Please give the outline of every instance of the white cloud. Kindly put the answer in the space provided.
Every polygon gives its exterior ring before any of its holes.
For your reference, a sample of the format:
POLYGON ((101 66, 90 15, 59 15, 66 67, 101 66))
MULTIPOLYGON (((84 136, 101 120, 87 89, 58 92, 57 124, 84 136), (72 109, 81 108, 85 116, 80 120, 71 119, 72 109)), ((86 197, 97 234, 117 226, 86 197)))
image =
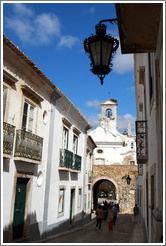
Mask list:
POLYGON ((131 72, 133 70, 134 64, 133 55, 131 54, 121 54, 120 48, 118 48, 117 52, 114 57, 113 60, 113 71, 119 74, 123 74, 127 72, 131 72))
POLYGON ((55 14, 51 13, 43 13, 39 15, 35 15, 35 14, 31 9, 26 6, 29 6, 21 3, 16 3, 12 5, 13 7, 13 15, 10 16, 12 17, 5 18, 5 22, 4 22, 7 28, 11 29, 18 37, 21 41, 25 42, 32 45, 45 45, 50 43, 53 38, 56 38, 60 40, 58 46, 59 47, 63 47, 72 48, 73 46, 74 45, 80 41, 77 37, 74 37, 70 35, 62 35, 61 32, 61 24, 58 18, 55 14))
POLYGON ((130 114, 125 114, 127 115, 121 115, 117 116, 117 121, 118 131, 122 132, 123 131, 128 131, 128 122, 130 122, 131 130, 132 134, 135 134, 135 124, 136 118, 130 114))
POLYGON ((16 16, 21 15, 32 16, 34 13, 34 11, 26 6, 25 4, 21 3, 13 3, 13 8, 14 12, 18 15, 16 16))
POLYGON ((79 42, 79 39, 76 37, 70 36, 72 35, 63 35, 65 36, 61 36, 59 44, 60 47, 64 47, 71 48, 74 47, 72 46, 79 42))
POLYGON ((90 100, 92 101, 87 101, 86 104, 86 106, 95 108, 96 109, 100 109, 100 103, 101 105, 100 101, 96 100, 90 100))
POLYGON ((42 14, 37 16, 37 17, 34 22, 38 30, 38 32, 42 34, 42 35, 46 34, 44 35, 53 35, 60 36, 60 23, 58 17, 54 14, 48 14, 44 13, 42 14))
POLYGON ((33 40, 34 27, 31 25, 30 24, 27 20, 21 20, 17 18, 6 18, 5 21, 5 25, 6 23, 7 27, 14 31, 18 37, 23 41, 28 42, 32 42, 33 40))
POLYGON ((59 37, 60 35, 60 23, 56 15, 52 14, 46 14, 44 13, 42 14, 30 19, 25 17, 20 18, 19 16, 8 18, 5 19, 5 25, 16 33, 20 40, 34 45, 47 44, 49 43, 51 38, 54 37, 59 37))

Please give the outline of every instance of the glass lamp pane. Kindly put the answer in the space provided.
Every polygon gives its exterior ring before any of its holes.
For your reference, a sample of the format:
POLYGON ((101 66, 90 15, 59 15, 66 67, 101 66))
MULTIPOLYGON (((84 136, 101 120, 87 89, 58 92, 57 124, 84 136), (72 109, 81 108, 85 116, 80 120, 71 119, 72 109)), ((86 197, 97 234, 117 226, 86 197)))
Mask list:
POLYGON ((112 43, 104 41, 102 41, 102 65, 109 66, 110 60, 111 55, 110 57, 110 55, 112 51, 112 43))
POLYGON ((100 65, 100 62, 101 58, 100 60, 101 50, 101 41, 95 41, 97 42, 93 42, 89 44, 90 46, 91 54, 92 58, 92 62, 94 66, 100 65))

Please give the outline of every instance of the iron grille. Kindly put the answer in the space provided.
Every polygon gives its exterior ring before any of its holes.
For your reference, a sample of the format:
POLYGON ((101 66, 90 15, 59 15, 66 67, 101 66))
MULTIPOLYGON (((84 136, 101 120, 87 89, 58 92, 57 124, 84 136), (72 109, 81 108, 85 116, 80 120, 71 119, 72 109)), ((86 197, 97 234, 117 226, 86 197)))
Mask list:
POLYGON ((137 163, 140 164, 146 164, 146 163, 148 159, 148 150, 147 133, 147 121, 136 121, 136 143, 137 159, 137 163))

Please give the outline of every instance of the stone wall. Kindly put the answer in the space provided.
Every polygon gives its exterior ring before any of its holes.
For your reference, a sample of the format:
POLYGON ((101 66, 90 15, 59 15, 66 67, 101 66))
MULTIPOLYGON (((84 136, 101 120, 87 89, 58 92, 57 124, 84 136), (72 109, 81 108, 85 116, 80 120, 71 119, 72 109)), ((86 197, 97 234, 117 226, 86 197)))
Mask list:
POLYGON ((98 181, 103 180, 109 180, 115 185, 116 189, 116 202, 119 203, 120 207, 120 212, 125 213, 131 213, 133 212, 133 208, 135 204, 135 178, 137 177, 138 173, 138 166, 136 165, 132 166, 126 165, 93 165, 93 187, 95 187, 96 186, 98 181), (128 185, 125 178, 129 173, 131 180, 130 185, 128 185))

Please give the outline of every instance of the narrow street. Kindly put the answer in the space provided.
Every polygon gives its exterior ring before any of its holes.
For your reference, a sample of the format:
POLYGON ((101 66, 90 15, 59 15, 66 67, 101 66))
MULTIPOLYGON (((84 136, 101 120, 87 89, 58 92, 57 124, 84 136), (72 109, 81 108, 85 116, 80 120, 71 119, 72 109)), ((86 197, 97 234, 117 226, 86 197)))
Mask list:
POLYGON ((48 238, 37 243, 145 243, 145 240, 142 225, 138 222, 139 223, 134 223, 133 219, 133 215, 129 214, 119 214, 115 225, 113 231, 109 232, 108 229, 107 222, 103 220, 102 225, 100 232, 98 231, 100 230, 95 231, 95 219, 94 219, 86 225, 83 227, 76 230, 60 234, 53 237, 48 238))

